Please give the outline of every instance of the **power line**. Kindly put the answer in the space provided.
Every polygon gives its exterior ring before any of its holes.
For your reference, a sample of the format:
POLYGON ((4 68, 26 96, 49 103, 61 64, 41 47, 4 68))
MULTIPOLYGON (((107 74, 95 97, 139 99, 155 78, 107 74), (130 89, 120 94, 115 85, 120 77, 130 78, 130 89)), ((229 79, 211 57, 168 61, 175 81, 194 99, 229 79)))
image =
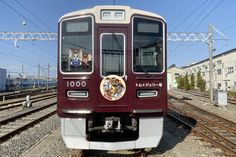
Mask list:
POLYGON ((198 10, 206 3, 207 3, 208 0, 207 0, 202 3, 192 12, 179 23, 174 27, 172 31, 173 31, 186 21, 186 20, 190 18, 191 14, 192 15, 198 10))
MULTIPOLYGON (((15 62, 22 63, 20 62, 16 59, 17 60, 13 60, 13 58, 10 54, 6 53, 5 53, 2 51, 0 51, 0 54, 3 56, 1 57, 0 58, 1 59, 4 61, 6 61, 2 58, 4 57, 6 60, 10 60, 14 62, 15 64, 15 62), (10 57, 7 57, 8 56, 10 57)), ((16 56, 16 57, 20 59, 22 58, 20 58, 16 56)), ((24 60, 22 60, 22 61, 23 61, 24 60)))
MULTIPOLYGON (((4 54, 9 56, 9 58, 7 59, 13 60, 13 57, 15 57, 19 59, 24 62, 25 62, 25 58, 22 58, 22 57, 12 53, 11 51, 11 54, 7 52, 9 52, 9 49, 6 47, 2 45, 0 47, 4 48, 4 49, 8 51, 3 51, 0 53, 4 53, 4 54), (6 52, 8 53, 5 53, 6 52)), ((14 61, 15 61, 15 60, 14 59, 14 61)))
MULTIPOLYGON (((33 62, 38 61, 38 57, 35 58, 35 56, 32 55, 27 57, 27 59, 31 59, 33 62)), ((26 49, 21 47, 16 47, 25 51, 22 52, 27 53, 27 55, 29 55, 29 53, 32 54, 29 50, 26 49)), ((4 42, 9 45, 13 47, 14 47, 12 44, 10 44, 5 41, 4 42)), ((39 55, 41 57, 40 55, 39 55)), ((15 51, 15 50, 14 51, 15 51)), ((34 54, 34 53, 33 53, 34 54)), ((25 59, 24 60, 25 60, 25 59)))
POLYGON ((197 22, 197 20, 200 16, 201 17, 202 14, 206 12, 204 11, 207 11, 207 8, 211 5, 213 1, 209 1, 209 3, 202 9, 204 10, 200 12, 197 16, 187 28, 188 29, 192 27, 195 22, 197 22))
POLYGON ((1 2, 9 8, 19 15, 27 20, 36 27, 40 30, 44 32, 45 32, 43 29, 33 22, 28 18, 21 14, 21 13, 11 6, 6 2, 5 2, 2 0, 0 0, 0 2, 1 2))
POLYGON ((218 8, 217 7, 223 3, 223 0, 222 0, 218 3, 217 4, 209 13, 208 11, 208 14, 204 17, 203 17, 201 21, 195 26, 197 27, 194 27, 191 31, 195 30, 209 15, 214 11, 218 8))
MULTIPOLYGON (((196 2, 198 1, 194 0, 192 1, 191 1, 189 5, 188 5, 182 10, 180 14, 179 14, 174 18, 175 20, 174 21, 179 21, 179 17, 180 18, 185 14, 183 13, 189 9, 187 8, 189 8, 196 2)), ((169 22, 168 27, 172 26, 172 23, 170 23, 169 22)), ((175 23, 176 22, 174 22, 174 23, 175 23)))
POLYGON ((230 25, 223 28, 222 31, 224 31, 231 28, 235 25, 236 25, 236 22, 234 22, 234 23, 230 25))
MULTIPOLYGON (((35 45, 37 44, 33 44, 33 46, 37 48, 39 50, 43 52, 47 52, 48 56, 52 58, 52 59, 56 59, 57 57, 56 56, 56 52, 55 54, 53 53, 52 53, 46 49, 44 49, 38 46, 35 45), (50 54, 51 54, 51 55, 50 56, 50 54)), ((44 56, 46 57, 45 54, 44 56)))
POLYGON ((226 26, 221 29, 222 31, 226 30, 230 28, 234 25, 236 24, 236 22, 234 22, 232 21, 235 21, 236 20, 236 16, 233 17, 229 18, 231 19, 226 19, 228 20, 222 23, 226 24, 232 22, 234 23, 230 24, 227 25, 229 26, 226 26))
POLYGON ((52 31, 54 31, 54 29, 47 24, 42 20, 34 14, 21 3, 19 1, 15 0, 13 0, 25 10, 32 16, 36 19, 42 24, 48 28, 52 31))
MULTIPOLYGON (((46 58, 41 55, 40 53, 35 53, 33 50, 32 52, 27 49, 23 47, 19 47, 17 48, 23 50, 22 53, 24 53, 25 58, 20 57, 22 61, 26 63, 26 60, 28 64, 30 59, 31 63, 34 63, 39 61, 39 57, 40 58, 44 59, 42 60, 46 62, 51 61, 47 56, 46 58), (48 60, 45 60, 46 59, 48 60)), ((9 45, 13 47, 14 47, 13 45, 5 41, 2 41, 9 45)), ((16 50, 11 49, 14 51, 16 50)), ((10 48, 9 46, 8 50, 10 48)), ((16 56, 15 54, 14 56, 16 56)))

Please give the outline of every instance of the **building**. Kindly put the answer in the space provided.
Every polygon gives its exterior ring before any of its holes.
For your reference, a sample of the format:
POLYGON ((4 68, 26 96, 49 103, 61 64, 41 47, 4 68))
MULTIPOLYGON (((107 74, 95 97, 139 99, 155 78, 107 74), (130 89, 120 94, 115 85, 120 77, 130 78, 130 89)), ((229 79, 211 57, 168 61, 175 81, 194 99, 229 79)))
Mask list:
POLYGON ((6 90, 6 86, 7 74, 7 70, 5 69, 0 68, 0 91, 5 91, 6 90))
POLYGON ((173 88, 177 88, 177 79, 180 75, 181 77, 181 75, 183 71, 182 69, 177 67, 173 64, 173 66, 172 64, 169 68, 168 66, 167 75, 167 86, 168 90, 173 88))
MULTIPOLYGON (((226 91, 230 90, 231 91, 236 91, 236 71, 235 73, 236 65, 236 48, 214 56, 213 57, 213 88, 216 89, 226 91)), ((182 76, 183 76, 187 73, 190 74, 194 73, 196 78, 197 72, 200 71, 201 73, 202 78, 206 81, 206 90, 209 90, 209 59, 206 59, 201 61, 182 68, 183 70, 182 76)))

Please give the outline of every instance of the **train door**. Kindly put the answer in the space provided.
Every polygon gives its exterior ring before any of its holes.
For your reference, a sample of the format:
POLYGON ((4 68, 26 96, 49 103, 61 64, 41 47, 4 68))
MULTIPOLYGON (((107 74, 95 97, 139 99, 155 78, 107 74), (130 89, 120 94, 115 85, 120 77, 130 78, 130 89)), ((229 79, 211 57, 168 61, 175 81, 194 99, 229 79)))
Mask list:
POLYGON ((127 88, 128 90, 127 75, 127 37, 127 28, 117 28, 103 27, 99 28, 98 35, 99 38, 98 43, 98 57, 99 63, 98 61, 99 76, 98 85, 100 90, 98 93, 98 108, 104 108, 108 107, 114 112, 116 107, 123 107, 127 106, 128 95, 127 88))

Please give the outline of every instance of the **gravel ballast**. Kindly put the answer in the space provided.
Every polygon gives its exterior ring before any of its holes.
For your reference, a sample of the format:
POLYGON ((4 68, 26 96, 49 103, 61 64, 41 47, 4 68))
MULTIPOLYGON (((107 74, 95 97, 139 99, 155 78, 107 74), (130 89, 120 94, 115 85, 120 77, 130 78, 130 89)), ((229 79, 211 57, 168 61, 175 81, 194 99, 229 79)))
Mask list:
POLYGON ((14 157, 19 156, 25 152, 36 143, 42 139, 44 137, 49 134, 53 131, 60 126, 60 122, 56 114, 51 117, 29 129, 28 130, 23 132, 9 140, 5 142, 0 145, 0 156, 5 157, 14 157))
MULTIPOLYGON (((163 137, 158 147, 154 148, 151 152, 148 153, 148 157, 190 157, 188 156, 195 157, 211 157, 216 156, 216 152, 222 155, 222 151, 218 149, 214 148, 207 142, 202 141, 201 139, 191 134, 190 135, 190 131, 181 126, 174 121, 166 117, 165 119, 164 132, 163 137)), ((35 157, 52 157, 56 156, 65 157, 80 156, 81 152, 75 150, 67 149, 61 137, 60 127, 57 130, 46 138, 45 138, 47 145, 44 144, 45 143, 38 144, 38 149, 36 146, 34 151, 32 150, 26 155, 23 157, 30 157, 32 153, 33 153, 35 157), (42 144, 46 148, 41 148, 42 144), (39 152, 37 154, 33 152, 39 152), (53 137, 53 141, 51 140, 53 137)), ((89 152, 89 156, 98 157, 103 157, 101 156, 108 157, 129 157, 134 156, 131 150, 127 151, 126 150, 122 151, 100 151, 94 150, 89 152)))

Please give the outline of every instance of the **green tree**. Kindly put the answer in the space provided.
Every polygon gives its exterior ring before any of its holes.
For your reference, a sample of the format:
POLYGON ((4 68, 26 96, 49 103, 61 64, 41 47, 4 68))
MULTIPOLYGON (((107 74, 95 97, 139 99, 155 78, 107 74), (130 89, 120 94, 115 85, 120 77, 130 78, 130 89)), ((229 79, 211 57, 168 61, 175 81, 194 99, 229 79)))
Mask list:
POLYGON ((197 87, 200 88, 200 86, 202 78, 200 71, 200 69, 197 73, 197 87))
POLYGON ((190 90, 190 85, 188 77, 188 76, 187 72, 184 77, 184 86, 185 90, 190 90))
POLYGON ((206 83, 204 79, 203 79, 201 75, 200 70, 199 70, 197 74, 197 86, 200 90, 201 91, 205 91, 206 89, 206 83))
POLYGON ((177 84, 178 82, 177 88, 180 89, 184 89, 184 78, 181 76, 177 78, 177 84))
POLYGON ((193 90, 195 86, 195 77, 193 73, 192 73, 190 77, 190 90, 193 90))
POLYGON ((200 84, 200 88, 199 86, 200 90, 201 91, 205 91, 206 89, 205 85, 206 87, 206 81, 202 79, 201 78, 200 84))

